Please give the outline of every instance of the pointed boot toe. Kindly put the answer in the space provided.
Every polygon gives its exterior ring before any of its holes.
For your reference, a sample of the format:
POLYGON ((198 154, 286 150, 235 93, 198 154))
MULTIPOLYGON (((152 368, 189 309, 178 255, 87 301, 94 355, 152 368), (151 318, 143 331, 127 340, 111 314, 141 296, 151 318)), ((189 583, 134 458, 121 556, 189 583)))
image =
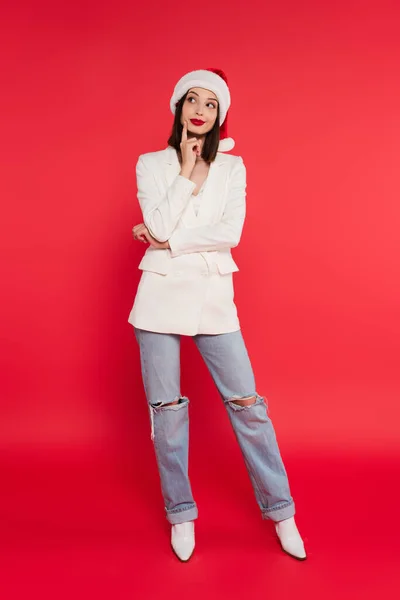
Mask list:
POLYGON ((307 557, 303 541, 297 528, 294 517, 281 521, 275 523, 275 529, 283 550, 288 554, 298 560, 305 560, 307 557))
POLYGON ((176 555, 180 560, 185 562, 189 560, 194 550, 195 545, 194 526, 194 522, 192 521, 172 525, 171 532, 171 545, 176 555))

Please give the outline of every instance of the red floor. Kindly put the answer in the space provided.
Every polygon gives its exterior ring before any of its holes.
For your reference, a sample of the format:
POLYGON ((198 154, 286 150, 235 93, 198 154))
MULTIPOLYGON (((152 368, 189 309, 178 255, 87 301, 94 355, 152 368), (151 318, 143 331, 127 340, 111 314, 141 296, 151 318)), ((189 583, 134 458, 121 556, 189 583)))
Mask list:
POLYGON ((400 597, 399 557, 400 531, 397 506, 398 501, 399 457, 387 455, 300 455, 286 454, 285 460, 297 506, 297 522, 306 544, 308 560, 301 563, 281 552, 270 521, 261 521, 243 465, 237 459, 236 450, 211 448, 207 454, 192 456, 192 484, 200 513, 196 526, 196 550, 191 560, 184 565, 176 559, 169 547, 169 526, 165 520, 154 465, 138 462, 127 467, 102 469, 83 464, 34 467, 13 462, 2 468, 2 506, 0 578, 2 599, 58 599, 103 598, 116 599, 243 598, 371 599, 400 597), (234 469, 225 468, 232 461, 237 461, 234 469))

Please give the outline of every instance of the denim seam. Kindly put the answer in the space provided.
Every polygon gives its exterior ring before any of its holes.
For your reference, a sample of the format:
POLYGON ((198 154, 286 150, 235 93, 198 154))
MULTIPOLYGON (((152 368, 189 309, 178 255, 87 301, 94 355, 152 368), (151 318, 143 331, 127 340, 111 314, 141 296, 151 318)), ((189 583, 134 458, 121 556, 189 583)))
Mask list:
MULTIPOLYGON (((253 404, 246 406, 240 407, 239 410, 234 408, 233 412, 240 412, 241 409, 248 409, 260 404, 264 403, 265 407, 266 413, 267 418, 269 418, 268 412, 268 408, 265 397, 260 395, 255 391, 256 400, 253 404), (262 403, 257 401, 262 400, 262 403)), ((252 468, 250 463, 245 459, 245 461, 248 465, 253 477, 256 486, 260 495, 260 499, 264 498, 265 494, 265 491, 258 477, 257 471, 252 468)), ((273 509, 262 509, 262 513, 270 512, 274 510, 278 510, 281 508, 285 508, 293 504, 293 500, 288 503, 273 509)), ((240 399, 239 397, 235 399, 240 399)))
MULTIPOLYGON (((252 475, 255 484, 258 490, 260 497, 260 501, 265 496, 265 492, 260 480, 256 474, 257 470, 253 469, 252 465, 250 463, 246 458, 243 452, 242 452, 244 460, 248 467, 248 468, 252 475)), ((233 409, 232 411, 233 415, 236 412, 240 412, 240 409, 250 408, 256 406, 258 399, 264 399, 264 397, 259 395, 256 390, 255 394, 256 398, 256 402, 246 407, 246 406, 241 407, 238 409, 233 409)), ((228 399, 225 404, 227 408, 230 400, 228 399)), ((257 404, 262 404, 260 402, 257 404)), ((240 398, 235 398, 238 399, 240 398)))
POLYGON ((263 509, 263 513, 273 512, 279 510, 286 508, 292 505, 295 502, 292 500, 287 502, 286 502, 283 504, 279 505, 279 506, 268 509, 263 509))
MULTIPOLYGON (((146 385, 147 377, 147 363, 144 350, 143 352, 142 336, 139 333, 137 337, 138 337, 140 352, 142 367, 142 379, 145 392, 146 396, 146 400, 148 397, 148 390, 146 385)), ((151 432, 150 437, 153 442, 154 440, 154 423, 152 409, 150 403, 147 401, 150 419, 151 427, 151 432)))
POLYGON ((191 510, 196 507, 196 504, 194 502, 192 506, 191 506, 179 509, 170 509, 172 510, 166 509, 166 512, 169 514, 177 514, 181 512, 185 512, 191 510))
POLYGON ((251 466, 249 462, 244 455, 243 455, 245 463, 246 464, 248 468, 252 478, 260 496, 260 501, 262 501, 264 494, 262 487, 260 487, 260 483, 257 478, 254 471, 251 466))

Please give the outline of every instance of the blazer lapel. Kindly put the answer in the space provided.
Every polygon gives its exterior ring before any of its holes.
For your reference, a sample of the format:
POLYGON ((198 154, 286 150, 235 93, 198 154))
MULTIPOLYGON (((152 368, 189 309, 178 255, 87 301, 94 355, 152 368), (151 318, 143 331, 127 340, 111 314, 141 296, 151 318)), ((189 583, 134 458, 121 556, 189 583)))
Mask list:
POLYGON ((169 187, 180 171, 180 165, 177 154, 174 148, 169 145, 164 151, 164 171, 167 184, 167 187, 169 187))

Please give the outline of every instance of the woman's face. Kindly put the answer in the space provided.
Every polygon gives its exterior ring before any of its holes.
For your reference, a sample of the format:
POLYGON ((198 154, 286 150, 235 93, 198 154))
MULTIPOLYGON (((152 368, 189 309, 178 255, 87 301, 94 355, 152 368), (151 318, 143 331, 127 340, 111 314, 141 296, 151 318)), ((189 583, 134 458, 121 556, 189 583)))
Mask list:
POLYGON ((209 132, 213 127, 217 117, 218 107, 218 101, 216 96, 212 91, 199 87, 190 88, 182 107, 181 122, 182 126, 185 119, 188 123, 188 131, 197 135, 203 135, 209 132))

